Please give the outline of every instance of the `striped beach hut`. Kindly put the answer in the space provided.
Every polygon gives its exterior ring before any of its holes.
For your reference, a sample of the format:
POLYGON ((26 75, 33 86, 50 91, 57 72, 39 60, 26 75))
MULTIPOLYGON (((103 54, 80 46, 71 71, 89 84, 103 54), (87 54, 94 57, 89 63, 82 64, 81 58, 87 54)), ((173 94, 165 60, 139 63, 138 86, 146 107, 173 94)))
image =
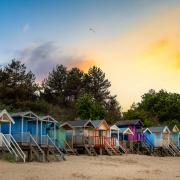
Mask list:
POLYGON ((110 128, 110 127, 106 121, 105 119, 101 120, 94 120, 92 121, 94 125, 95 129, 94 130, 94 141, 95 149, 101 154, 103 154, 103 150, 104 151, 110 155, 116 155, 120 154, 120 152, 118 148, 117 148, 119 143, 117 141, 117 137, 112 136, 114 135, 113 132, 117 131, 117 127, 115 126, 110 128), (112 135, 111 133, 112 131, 112 135))

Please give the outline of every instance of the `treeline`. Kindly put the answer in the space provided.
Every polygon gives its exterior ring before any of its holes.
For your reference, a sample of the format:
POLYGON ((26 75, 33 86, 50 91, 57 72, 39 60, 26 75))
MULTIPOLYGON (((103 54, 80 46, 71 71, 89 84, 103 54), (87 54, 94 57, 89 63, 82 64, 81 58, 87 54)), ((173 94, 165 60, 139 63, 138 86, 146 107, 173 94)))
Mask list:
POLYGON ((150 90, 149 92, 145 93, 142 97, 141 102, 137 103, 134 103, 128 111, 124 113, 124 118, 129 119, 142 119, 144 122, 146 126, 159 125, 163 125, 161 124, 168 125, 175 125, 175 124, 180 127, 180 94, 175 93, 171 93, 164 90, 161 90, 157 92, 154 90, 150 90))
POLYGON ((111 123, 121 119, 121 108, 119 104, 116 99, 116 96, 112 96, 109 90, 111 84, 109 80, 105 78, 105 73, 99 68, 94 66, 90 68, 88 72, 86 73, 77 68, 73 68, 69 70, 64 65, 58 65, 48 74, 46 79, 45 79, 39 84, 36 83, 36 77, 31 71, 27 71, 26 65, 17 60, 13 59, 10 64, 0 69, 0 109, 6 108, 10 111, 26 111, 31 110, 39 114, 49 114, 62 121, 65 120, 72 120, 81 118, 84 119, 100 119, 105 118, 111 123))

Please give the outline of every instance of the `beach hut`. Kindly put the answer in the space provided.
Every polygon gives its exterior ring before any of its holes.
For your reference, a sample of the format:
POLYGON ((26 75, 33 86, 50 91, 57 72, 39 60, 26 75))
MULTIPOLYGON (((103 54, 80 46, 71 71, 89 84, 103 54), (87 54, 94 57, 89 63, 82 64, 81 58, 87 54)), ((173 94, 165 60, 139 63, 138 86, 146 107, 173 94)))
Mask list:
POLYGON ((61 149, 63 150, 65 148, 66 140, 66 131, 71 130, 74 128, 67 123, 61 123, 56 120, 50 116, 46 116, 46 118, 41 117, 41 119, 46 120, 48 119, 48 125, 46 122, 46 132, 47 130, 46 135, 47 133, 52 140, 53 138, 54 143, 61 149))
POLYGON ((170 137, 172 143, 176 145, 178 147, 180 147, 180 132, 179 128, 175 125, 174 126, 170 126, 169 128, 171 132, 171 137, 170 135, 171 139, 170 137))
POLYGON ((116 125, 120 128, 128 128, 134 133, 132 134, 127 135, 126 139, 129 141, 133 142, 142 141, 143 139, 142 133, 142 129, 144 125, 142 121, 138 119, 136 120, 125 120, 119 121, 116 125))
POLYGON ((112 125, 110 128, 110 136, 116 138, 117 142, 116 140, 116 146, 118 146, 121 151, 125 153, 129 152, 128 151, 128 135, 133 135, 133 132, 128 128, 119 128, 115 125, 112 125))
POLYGON ((1 112, 0 110, 0 150, 2 149, 6 149, 7 151, 15 156, 16 160, 21 160, 25 162, 26 158, 26 157, 22 150, 19 146, 15 140, 12 136, 11 131, 11 125, 15 123, 14 121, 6 110, 2 110, 1 112))
MULTIPOLYGON (((110 155, 117 155, 121 153, 117 147, 117 138, 115 137, 111 137, 111 131, 109 126, 105 119, 102 120, 94 120, 92 121, 94 125, 95 129, 94 130, 94 142, 95 148, 101 155, 104 152, 108 153, 110 155)), ((114 129, 115 131, 115 126, 114 129)), ((113 132, 113 127, 112 130, 113 132)))
POLYGON ((77 150, 77 152, 82 153, 87 153, 90 155, 96 155, 96 153, 94 147, 93 137, 94 131, 94 126, 91 120, 77 120, 73 121, 68 121, 62 124, 61 127, 64 128, 68 126, 72 128, 66 132, 66 139, 68 143, 72 148, 77 150))
POLYGON ((39 131, 40 132, 39 137, 41 137, 41 139, 39 143, 42 145, 44 145, 48 144, 48 138, 50 142, 51 141, 55 144, 57 144, 57 131, 58 121, 53 118, 52 116, 48 115, 44 116, 39 116, 40 122, 38 125, 39 131))
POLYGON ((78 154, 76 150, 76 149, 73 148, 73 140, 72 142, 73 138, 72 139, 73 130, 74 130, 72 126, 69 124, 65 122, 66 123, 59 123, 57 127, 57 139, 60 150, 61 149, 67 154, 77 155, 78 154), (67 135, 69 135, 68 138, 69 136, 69 141, 68 143, 67 135))
POLYGON ((38 143, 39 135, 39 130, 38 126, 39 122, 39 118, 37 115, 30 111, 26 111, 28 112, 20 112, 12 113, 10 114, 13 119, 15 123, 11 126, 11 130, 13 138, 15 139, 23 151, 27 154, 29 162, 30 161, 31 161, 35 158, 39 161, 45 161, 45 154, 43 150, 41 148, 38 143))

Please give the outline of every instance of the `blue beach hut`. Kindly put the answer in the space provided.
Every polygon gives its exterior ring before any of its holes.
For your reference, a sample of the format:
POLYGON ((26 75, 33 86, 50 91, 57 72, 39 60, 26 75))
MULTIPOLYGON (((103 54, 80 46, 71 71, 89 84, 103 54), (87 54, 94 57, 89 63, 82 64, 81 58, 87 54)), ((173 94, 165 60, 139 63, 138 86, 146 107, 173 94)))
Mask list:
POLYGON ((11 117, 12 117, 15 123, 11 128, 12 132, 12 134, 16 140, 17 142, 22 143, 29 143, 30 139, 30 135, 31 136, 35 139, 34 140, 38 141, 39 131, 38 125, 39 123, 39 119, 37 115, 30 111, 26 112, 11 113, 11 117))

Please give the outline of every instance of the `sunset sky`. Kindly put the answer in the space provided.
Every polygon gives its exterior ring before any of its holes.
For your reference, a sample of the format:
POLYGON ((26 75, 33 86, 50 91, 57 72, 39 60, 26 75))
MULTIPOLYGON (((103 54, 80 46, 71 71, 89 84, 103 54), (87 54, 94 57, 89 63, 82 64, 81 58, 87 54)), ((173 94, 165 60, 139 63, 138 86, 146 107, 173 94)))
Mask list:
POLYGON ((0 0, 0 66, 5 65, 13 58, 18 58, 24 62, 37 76, 37 81, 43 79, 52 68, 58 64, 63 64, 70 68, 76 66, 85 71, 92 65, 97 65, 106 73, 107 77, 112 83, 111 92, 118 95, 118 99, 124 111, 134 102, 138 102, 142 94, 146 92, 150 89, 158 90, 162 88, 172 92, 176 92, 180 93, 180 0, 0 0))

